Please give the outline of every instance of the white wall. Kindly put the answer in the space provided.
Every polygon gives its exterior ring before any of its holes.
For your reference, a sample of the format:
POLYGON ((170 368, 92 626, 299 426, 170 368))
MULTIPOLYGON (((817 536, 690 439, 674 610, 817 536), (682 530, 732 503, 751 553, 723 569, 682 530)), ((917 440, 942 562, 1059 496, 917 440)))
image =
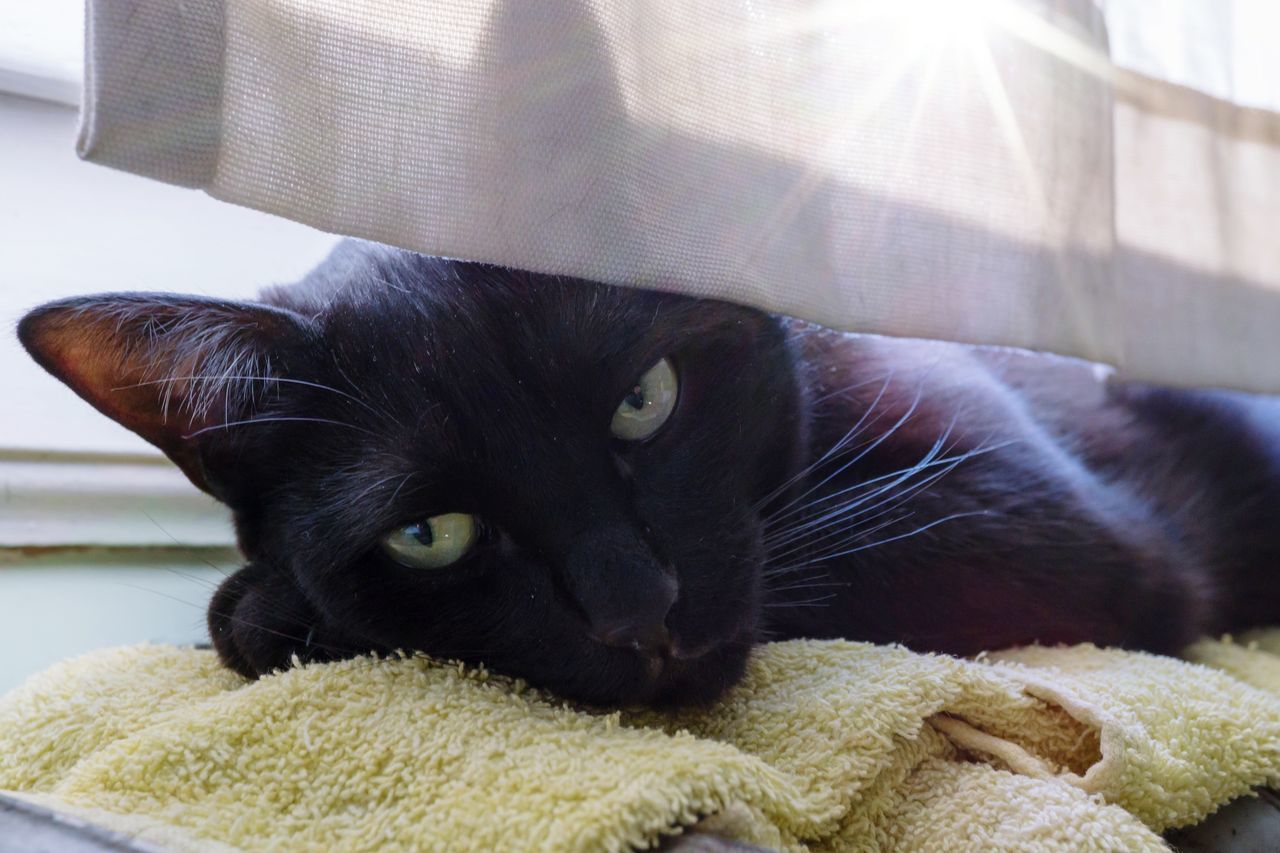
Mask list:
POLYGON ((78 104, 81 87, 85 0, 0 0, 0 91, 23 94, 67 104, 78 104))
POLYGON ((0 93, 0 402, 0 449, 150 452, 149 445, 103 418, 33 364, 17 344, 11 329, 24 311, 40 302, 64 296, 112 290, 160 290, 227 296, 251 296, 263 284, 296 280, 321 258, 337 238, 292 222, 218 202, 202 194, 82 163, 75 156, 76 111, 67 107, 0 93))
POLYGON ((208 641, 204 610, 214 587, 236 565, 228 561, 212 566, 177 555, 143 561, 131 556, 126 563, 85 560, 28 561, 20 565, 0 565, 0 640, 5 650, 0 656, 0 696, 28 676, 63 659, 108 646, 153 642, 188 644, 208 641))
POLYGON ((53 298, 108 290, 167 290, 236 297, 251 296, 261 284, 295 280, 326 253, 336 238, 287 221, 216 202, 204 195, 79 162, 74 153, 77 113, 71 108, 0 93, 0 648, 0 693, 58 659, 104 646, 148 641, 191 642, 206 639, 203 612, 214 584, 236 567, 235 556, 213 548, 232 544, 226 511, 193 488, 171 464, 137 459, 136 452, 159 456, 150 446, 102 416, 37 367, 18 346, 12 328, 25 309, 53 298), (201 560, 219 553, 217 571, 201 560))

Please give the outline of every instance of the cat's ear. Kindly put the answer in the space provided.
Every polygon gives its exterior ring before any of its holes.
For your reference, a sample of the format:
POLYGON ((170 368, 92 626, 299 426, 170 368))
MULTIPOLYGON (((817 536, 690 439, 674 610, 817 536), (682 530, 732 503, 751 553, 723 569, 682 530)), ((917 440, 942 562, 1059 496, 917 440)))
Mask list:
POLYGON ((222 498, 206 467, 204 459, 221 424, 250 417, 289 354, 312 336, 309 320, 292 312, 270 306, 174 295, 129 293, 82 297, 47 304, 28 313, 18 324, 18 337, 35 361, 100 411, 143 437, 167 454, 197 486, 222 498))

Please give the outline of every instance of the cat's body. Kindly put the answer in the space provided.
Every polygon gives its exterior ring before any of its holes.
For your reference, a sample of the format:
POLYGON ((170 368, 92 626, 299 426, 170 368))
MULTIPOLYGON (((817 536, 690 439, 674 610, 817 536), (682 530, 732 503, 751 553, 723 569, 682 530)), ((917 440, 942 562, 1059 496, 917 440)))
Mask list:
POLYGON ((1089 641, 1172 653, 1199 634, 1280 619, 1280 404, 1226 393, 1170 391, 1112 383, 1091 364, 1025 353, 840 334, 731 305, 433 259, 351 242, 300 285, 267 291, 262 307, 170 297, 92 297, 39 309, 22 322, 21 336, 33 356, 92 403, 162 447, 199 484, 232 506, 248 566, 225 583, 209 608, 213 640, 226 663, 249 676, 302 660, 406 649, 482 663, 575 698, 604 703, 708 700, 736 681, 754 642, 787 637, 850 637, 964 654, 1021 643, 1089 641), (642 375, 680 388, 659 425, 640 439, 615 424, 642 375), (468 538, 464 555, 442 568, 410 568, 389 539, 419 548, 427 518, 438 551, 446 528, 468 538))
POLYGON ((1028 353, 824 333, 812 346, 816 393, 826 396, 849 381, 893 374, 900 393, 881 395, 878 381, 855 390, 850 401, 820 404, 812 435, 817 451, 839 440, 843 426, 874 406, 884 412, 882 423, 901 425, 823 492, 887 478, 932 454, 942 459, 902 484, 927 483, 902 504, 904 520, 849 544, 853 554, 814 567, 815 583, 832 582, 820 607, 784 609, 774 628, 785 636, 847 636, 962 654, 1036 641, 1047 643, 1091 642, 1173 653, 1202 633, 1268 623, 1280 617, 1280 528, 1274 515, 1280 499, 1280 410, 1275 401, 1225 393, 1180 391, 1114 382, 1105 370, 1086 363, 1028 353), (943 434, 945 450, 933 449, 943 434))

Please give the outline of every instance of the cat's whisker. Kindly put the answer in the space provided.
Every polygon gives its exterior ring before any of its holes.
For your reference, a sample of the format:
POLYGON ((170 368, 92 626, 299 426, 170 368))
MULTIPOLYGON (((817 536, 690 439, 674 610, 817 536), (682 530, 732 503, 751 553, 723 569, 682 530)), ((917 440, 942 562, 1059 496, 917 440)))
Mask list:
POLYGON ((849 430, 815 461, 806 466, 754 504, 753 509, 759 510, 784 493, 787 489, 807 476, 827 461, 840 453, 860 432, 866 420, 876 408, 893 379, 893 372, 887 374, 880 390, 859 419, 849 430))
POLYGON ((763 608, 776 609, 802 608, 809 607, 829 606, 830 601, 838 597, 834 592, 826 595, 812 599, 796 602, 773 602, 764 604, 763 608))
POLYGON ((372 414, 393 424, 387 413, 376 409, 364 401, 353 395, 328 385, 311 381, 267 375, 220 375, 196 374, 195 375, 173 376, 119 386, 111 390, 121 390, 189 381, 257 381, 265 384, 274 383, 289 384, 331 392, 360 406, 372 414))
POLYGON ((987 516, 993 515, 992 510, 976 510, 956 513, 940 518, 916 528, 906 533, 867 543, 837 553, 826 555, 822 558, 824 561, 839 558, 854 553, 916 536, 944 523, 968 517, 987 516))
MULTIPOLYGON (((777 589, 773 585, 775 578, 788 574, 794 574, 788 567, 782 566, 770 566, 761 573, 761 579, 766 589, 777 589)), ((812 579, 828 576, 828 572, 824 570, 813 575, 812 579)))
POLYGON ((376 481, 352 497, 344 497, 344 502, 348 502, 353 505, 357 505, 368 495, 387 483, 388 483, 400 477, 401 482, 387 503, 389 504, 393 502, 395 497, 408 479, 413 476, 413 471, 406 475, 402 475, 398 473, 390 475, 376 481))
MULTIPOLYGON (((774 512, 766 521, 766 525, 775 525, 781 520, 809 510, 821 504, 835 500, 845 494, 882 480, 894 478, 905 472, 919 469, 936 458, 950 436, 956 423, 956 418, 953 418, 946 428, 935 441, 933 445, 915 465, 862 481, 846 488, 785 511, 774 512)), ((945 452, 949 454, 952 448, 948 448, 945 452)))
MULTIPOLYGON (((176 537, 167 529, 157 521, 154 517, 144 510, 140 510, 143 515, 159 530, 170 539, 178 546, 185 549, 192 549, 193 547, 188 543, 184 543, 176 537)), ((199 557, 201 562, 218 572, 224 577, 230 577, 231 573, 224 569, 205 557, 199 557)))
MULTIPOLYGON (((877 412, 878 407, 893 379, 892 371, 886 378, 879 391, 858 420, 850 429, 816 460, 803 468, 768 495, 753 506, 756 510, 762 509, 796 483, 806 478, 828 462, 840 458, 854 441, 867 429, 875 425, 882 418, 882 413, 877 413, 874 419, 868 421, 872 414, 877 412)), ((785 510, 801 501, 817 487, 815 486, 796 496, 770 514, 776 514, 785 510)))
POLYGON ((852 582, 824 581, 809 583, 799 583, 791 584, 770 589, 769 592, 773 595, 804 590, 846 588, 852 586, 852 582))
MULTIPOLYGON (((308 638, 296 636, 238 617, 233 614, 209 608, 208 613, 227 619, 233 622, 289 640, 300 643, 305 647, 308 643, 308 638)), ((151 588, 137 585, 122 581, 117 581, 119 585, 160 596, 199 610, 205 610, 204 606, 170 594, 151 588)), ((313 640, 308 645, 341 655, 361 654, 361 650, 326 645, 313 640)))
MULTIPOLYGON (((910 511, 897 515, 875 524, 870 523, 892 513, 906 503, 910 495, 881 511, 862 519, 856 524, 848 528, 849 532, 855 534, 841 542, 827 545, 827 547, 844 547, 848 544, 860 538, 865 538, 914 517, 916 512, 910 511)), ((810 547, 818 545, 815 541, 810 547)))
MULTIPOLYGON (((765 541, 771 552, 771 560, 778 560, 805 547, 811 547, 845 532, 854 532, 844 524, 860 517, 863 524, 893 511, 912 498, 935 484, 964 461, 1009 445, 1014 442, 1002 442, 994 445, 988 445, 954 456, 949 455, 930 460, 927 455, 914 467, 877 478, 881 480, 891 476, 898 476, 893 482, 847 503, 817 518, 767 535, 765 541), (900 485, 911 477, 942 464, 943 469, 903 488, 895 493, 867 506, 862 505, 900 485), (873 512, 883 507, 880 512, 873 512)), ((857 535, 865 536, 867 532, 864 527, 857 535)), ((857 487, 841 490, 845 493, 857 487)), ((853 541, 857 536, 851 536, 847 541, 853 541)))
POLYGON ((164 570, 174 575, 204 587, 211 591, 216 591, 219 585, 218 583, 205 578, 183 572, 171 567, 165 566, 164 570))
POLYGON ((875 377, 860 382, 852 383, 837 390, 826 393, 809 401, 810 406, 816 406, 830 399, 849 393, 849 392, 884 380, 893 374, 889 373, 882 376, 875 377))
MULTIPOLYGON (((331 361, 335 369, 353 391, 358 391, 361 387, 360 383, 355 382, 342 366, 336 357, 331 361)), ((381 390, 384 404, 391 405, 385 386, 381 390)), ((386 410, 383 410, 383 416, 392 422, 396 422, 395 419, 386 414, 386 410)))
MULTIPOLYGON (((944 469, 888 498, 839 520, 843 522, 862 516, 862 522, 851 528, 842 527, 822 536, 810 537, 800 546, 795 545, 783 551, 771 553, 769 563, 785 562, 786 558, 807 552, 805 562, 788 566, 791 572, 870 547, 908 537, 927 529, 933 524, 923 526, 909 533, 880 540, 853 548, 847 546, 909 518, 912 513, 896 517, 873 527, 867 528, 866 523, 892 512, 952 471, 971 454, 964 454, 944 469), (814 554, 812 550, 825 542, 826 552, 814 554), (873 510, 884 505, 888 505, 880 512, 868 515, 873 510), (834 538, 838 540, 833 543, 828 541, 834 538)), ((961 513, 933 522, 937 523, 965 515, 961 513)), ((779 571, 780 567, 773 566, 770 571, 779 571)))
POLYGON ((905 520, 915 514, 910 512, 873 526, 868 527, 866 523, 896 510, 912 498, 916 491, 899 498, 896 497, 891 505, 883 511, 867 518, 861 523, 847 527, 841 527, 825 535, 791 548, 778 554, 779 560, 798 556, 804 556, 811 561, 818 562, 851 552, 847 550, 849 546, 893 525, 905 520))
MULTIPOLYGON (((820 552, 816 552, 810 548, 802 548, 787 556, 792 559, 804 558, 797 562, 783 562, 776 565, 770 561, 770 568, 766 574, 770 577, 796 573, 814 566, 824 564, 827 558, 820 552)), ((860 525, 849 533, 850 535, 834 543, 827 543, 826 547, 830 550, 841 550, 858 541, 866 538, 905 521, 914 516, 914 512, 906 512, 875 525, 867 526, 860 525)))
POLYGON ((861 447, 854 457, 846 461, 837 469, 811 486, 779 511, 783 511, 819 489, 860 461, 893 435, 914 415, 921 401, 923 392, 923 380, 918 387, 913 401, 906 411, 889 429, 861 447))
MULTIPOLYGON (((923 459, 915 466, 897 470, 865 480, 815 500, 810 503, 782 515, 774 515, 765 520, 766 526, 775 526, 779 522, 805 511, 840 498, 850 493, 882 481, 899 477, 902 473, 915 469, 922 471, 931 468, 956 462, 961 462, 997 451, 1020 442, 1016 440, 1009 440, 994 444, 982 445, 974 449, 955 455, 950 455, 954 447, 946 449, 945 454, 927 462, 923 459)), ((780 535, 791 528, 785 528, 770 535, 780 535)))
POLYGON ((774 578, 783 575, 794 574, 799 564, 792 564, 778 565, 768 564, 768 568, 761 572, 759 577, 767 583, 774 578))
MULTIPOLYGON (((389 409, 394 407, 390 397, 386 383, 375 383, 374 387, 380 392, 383 404, 389 409)), ((359 390, 362 386, 352 380, 335 358, 333 362, 334 366, 353 391, 359 390)))
POLYGON ((264 416, 214 424, 201 428, 183 436, 186 440, 216 430, 246 425, 285 422, 305 422, 325 424, 350 428, 374 437, 378 437, 378 433, 344 421, 340 421, 332 419, 294 416, 264 416))
MULTIPOLYGON (((764 541, 776 557, 779 549, 810 539, 832 528, 839 533, 847 522, 872 511, 905 495, 909 498, 947 474, 963 461, 967 456, 949 457, 943 470, 903 489, 899 488, 916 476, 944 462, 936 458, 941 444, 937 443, 916 465, 858 484, 864 488, 870 484, 893 477, 889 481, 813 518, 767 534, 764 541), (868 506, 864 506, 887 492, 894 492, 889 497, 868 506)), ((826 501, 818 500, 810 506, 816 506, 826 501)), ((851 489, 841 490, 846 493, 851 489)))
POLYGON ((389 507, 394 504, 401 491, 410 479, 417 475, 418 471, 411 471, 403 477, 398 486, 385 503, 385 507, 389 507))
MULTIPOLYGON (((765 545, 776 554, 779 549, 834 527, 841 525, 864 512, 877 508, 883 501, 864 508, 865 504, 878 498, 888 492, 893 492, 888 501, 915 486, 899 489, 915 476, 932 468, 934 464, 930 460, 914 467, 893 472, 893 479, 846 501, 833 509, 826 509, 821 514, 809 519, 801 519, 788 527, 773 531, 764 537, 765 545)), ((956 462, 952 460, 942 473, 952 470, 956 462)), ((933 481, 934 474, 924 480, 926 484, 933 481)))
POLYGON ((870 495, 855 501, 809 525, 802 525, 796 534, 772 544, 771 555, 778 559, 800 550, 811 548, 831 538, 854 532, 864 535, 860 529, 862 525, 897 509, 953 471, 964 460, 957 460, 941 470, 931 474, 919 481, 908 485, 871 504, 864 506, 866 502, 906 483, 919 472, 912 471, 870 495), (853 525, 849 523, 859 519, 862 523, 853 525))

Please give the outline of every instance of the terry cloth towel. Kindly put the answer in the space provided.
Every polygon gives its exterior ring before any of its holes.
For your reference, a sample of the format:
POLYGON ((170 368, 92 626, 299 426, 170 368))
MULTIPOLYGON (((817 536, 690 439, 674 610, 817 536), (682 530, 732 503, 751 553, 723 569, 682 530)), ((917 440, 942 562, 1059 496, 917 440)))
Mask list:
POLYGON ((1187 651, 1191 662, 1091 647, 1029 648, 969 661, 843 641, 777 643, 760 648, 743 683, 712 709, 665 714, 648 711, 605 713, 571 707, 519 682, 417 657, 304 666, 247 683, 221 668, 209 651, 148 645, 103 651, 59 664, 0 699, 0 789, 175 850, 619 849, 648 846, 707 815, 723 835, 770 847, 826 850, 905 849, 1164 850, 1161 831, 1199 821, 1221 805, 1280 777, 1280 655, 1280 631, 1247 644, 1205 640, 1187 651))

